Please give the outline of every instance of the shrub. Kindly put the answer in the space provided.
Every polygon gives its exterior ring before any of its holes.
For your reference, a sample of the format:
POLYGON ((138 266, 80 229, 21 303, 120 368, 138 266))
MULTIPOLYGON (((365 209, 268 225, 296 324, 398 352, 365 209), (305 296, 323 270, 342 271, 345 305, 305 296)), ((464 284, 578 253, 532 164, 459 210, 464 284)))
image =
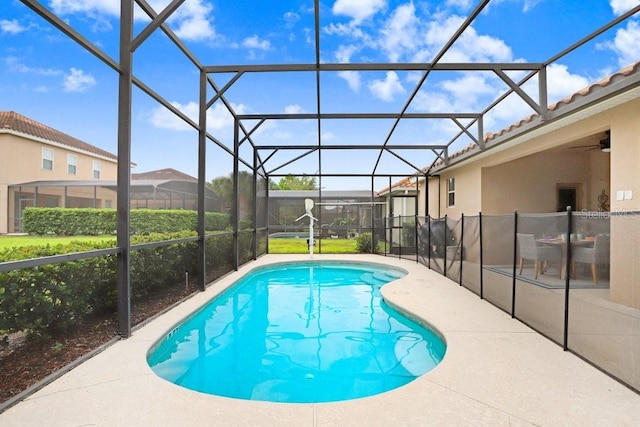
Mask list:
POLYGON ((356 239, 356 251, 359 253, 380 253, 379 247, 379 243, 373 239, 371 232, 365 232, 358 235, 356 239), (372 240, 374 244, 372 251, 372 240))
MULTIPOLYGON (((112 209, 74 208, 26 208, 23 213, 23 228, 27 233, 42 235, 48 234, 63 235, 93 235, 114 234, 116 229, 116 211, 112 209)), ((169 210, 137 209, 131 211, 130 216, 131 233, 135 235, 145 235, 153 233, 170 233, 197 230, 197 212, 189 210, 169 210)), ((206 212, 205 217, 205 229, 211 231, 228 229, 231 225, 231 215, 222 213, 206 212)))

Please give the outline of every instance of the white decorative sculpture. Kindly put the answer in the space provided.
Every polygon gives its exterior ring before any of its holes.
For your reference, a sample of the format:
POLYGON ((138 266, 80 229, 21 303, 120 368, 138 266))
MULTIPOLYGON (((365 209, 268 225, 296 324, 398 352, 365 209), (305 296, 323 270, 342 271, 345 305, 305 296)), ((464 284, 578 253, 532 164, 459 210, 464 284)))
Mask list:
POLYGON ((314 205, 314 200, 307 198, 305 201, 305 211, 306 213, 297 219, 296 218, 296 222, 300 220, 305 217, 309 217, 309 235, 308 244, 310 257, 313 257, 314 249, 314 221, 319 221, 313 217, 311 210, 313 209, 314 205))

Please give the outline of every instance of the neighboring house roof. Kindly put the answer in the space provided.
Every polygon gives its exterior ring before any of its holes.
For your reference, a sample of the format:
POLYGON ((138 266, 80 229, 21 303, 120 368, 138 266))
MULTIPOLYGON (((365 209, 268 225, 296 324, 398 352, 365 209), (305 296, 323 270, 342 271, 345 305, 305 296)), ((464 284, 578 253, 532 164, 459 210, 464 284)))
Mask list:
MULTIPOLYGON (((621 69, 615 73, 592 84, 553 104, 548 107, 549 114, 557 118, 566 113, 574 112, 573 106, 577 109, 582 107, 593 98, 593 103, 600 101, 600 92, 609 89, 617 89, 613 87, 620 83, 622 87, 621 92, 640 85, 640 61, 621 69)), ((442 170, 449 166, 457 160, 463 160, 497 145, 512 136, 516 136, 530 127, 537 127, 547 124, 541 118, 539 114, 533 114, 497 132, 485 134, 484 139, 485 147, 482 151, 477 144, 473 143, 448 156, 448 164, 441 159, 433 164, 431 170, 442 170)), ((424 168, 423 172, 427 172, 428 168, 424 168)))
POLYGON ((390 186, 376 192, 377 196, 383 196, 389 193, 392 193, 396 191, 416 191, 415 177, 406 177, 401 180, 394 183, 390 186))
POLYGON ((131 180, 160 180, 164 181, 175 180, 197 182, 198 179, 189 175, 174 169, 170 168, 167 168, 158 170, 141 173, 131 173, 131 180))
POLYGON ((72 149, 78 150, 100 156, 112 160, 117 161, 117 156, 109 152, 92 145, 59 131, 13 111, 0 111, 0 133, 4 133, 11 132, 41 139, 66 146, 72 149))

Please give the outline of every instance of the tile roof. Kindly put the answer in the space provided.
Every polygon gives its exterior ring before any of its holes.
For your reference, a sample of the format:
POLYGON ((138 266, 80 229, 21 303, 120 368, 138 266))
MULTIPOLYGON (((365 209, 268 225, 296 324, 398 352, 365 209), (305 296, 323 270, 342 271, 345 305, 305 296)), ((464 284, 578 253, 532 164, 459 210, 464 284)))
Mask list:
POLYGON ((21 134, 39 138, 67 146, 71 148, 97 155, 110 159, 117 160, 117 156, 99 148, 31 119, 13 111, 0 111, 0 133, 7 130, 13 131, 21 134))
MULTIPOLYGON (((573 103, 592 94, 600 89, 607 87, 620 80, 635 73, 640 73, 640 61, 639 61, 622 69, 617 72, 598 81, 547 107, 549 111, 555 111, 573 103)), ((488 144, 487 148, 490 148, 491 142, 500 136, 507 134, 539 118, 539 114, 533 114, 518 121, 495 133, 486 133, 483 139, 484 143, 488 144)), ((473 150, 478 150, 478 145, 473 142, 460 150, 453 153, 448 156, 449 160, 453 159, 473 150)), ((443 160, 439 160, 432 166, 437 167, 445 165, 443 160)))
POLYGON ((197 178, 193 177, 189 175, 171 168, 167 168, 163 169, 141 173, 131 173, 131 179, 134 180, 179 180, 183 181, 198 182, 197 178))

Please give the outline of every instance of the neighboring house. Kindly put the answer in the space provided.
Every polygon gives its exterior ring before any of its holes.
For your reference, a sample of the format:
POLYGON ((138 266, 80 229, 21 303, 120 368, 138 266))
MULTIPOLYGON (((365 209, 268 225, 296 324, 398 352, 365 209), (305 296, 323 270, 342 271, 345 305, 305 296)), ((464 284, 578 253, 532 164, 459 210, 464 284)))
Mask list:
POLYGON ((24 208, 29 206, 52 207, 62 206, 71 207, 90 207, 96 199, 99 207, 114 207, 116 199, 113 191, 105 190, 96 194, 87 187, 72 194, 65 191, 63 186, 51 187, 20 186, 20 183, 52 181, 79 181, 92 182, 110 180, 115 181, 117 176, 117 157, 113 154, 63 133, 45 125, 12 111, 0 111, 0 234, 19 231, 21 213, 24 208))
POLYGON ((640 61, 550 106, 547 120, 534 114, 499 132, 485 135, 483 149, 474 144, 452 155, 446 161, 439 161, 426 171, 429 188, 426 192, 424 177, 413 177, 403 183, 419 181, 419 215, 425 215, 427 205, 430 217, 460 218, 461 214, 470 215, 491 215, 512 214, 516 210, 521 213, 545 213, 563 211, 569 206, 575 211, 617 213, 619 220, 611 220, 611 300, 640 308, 640 271, 636 267, 640 258, 639 234, 640 190, 639 160, 640 156, 640 61))
MULTIPOLYGON (((167 168, 143 173, 132 173, 131 178, 131 208, 168 209, 180 209, 197 210, 198 179, 189 175, 171 168, 167 168)), ((209 187, 205 186, 205 210, 209 212, 221 212, 221 202, 219 196, 209 187)))
MULTIPOLYGON (((106 208, 115 208, 117 199, 117 159, 115 155, 65 134, 12 111, 0 112, 0 234, 20 232, 22 211, 27 207, 106 208)), ((130 190, 132 208, 173 209, 197 209, 197 179, 174 169, 163 169, 144 173, 132 174, 130 190)), ((219 212, 220 204, 218 195, 209 188, 205 188, 206 210, 219 212)))

